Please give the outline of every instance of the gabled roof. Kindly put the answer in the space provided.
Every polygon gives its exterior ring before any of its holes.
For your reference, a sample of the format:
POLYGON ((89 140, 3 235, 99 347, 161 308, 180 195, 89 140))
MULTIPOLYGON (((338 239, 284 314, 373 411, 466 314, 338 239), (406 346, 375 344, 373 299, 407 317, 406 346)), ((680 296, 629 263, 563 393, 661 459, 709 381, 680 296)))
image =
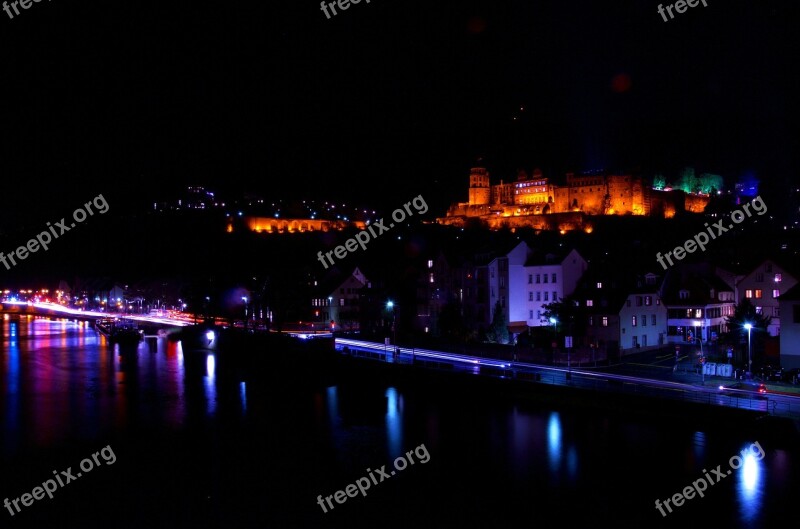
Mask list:
POLYGON ((551 250, 537 250, 529 257, 525 264, 526 267, 533 266, 538 266, 557 265, 562 264, 574 249, 570 247, 559 247, 551 250))
POLYGON ((666 305, 703 305, 718 302, 716 295, 720 292, 733 292, 733 288, 716 274, 716 269, 712 266, 681 265, 670 269, 667 273, 662 289, 662 299, 666 305), (681 291, 688 291, 688 298, 680 298, 681 291), (712 289, 714 294, 712 298, 712 289))

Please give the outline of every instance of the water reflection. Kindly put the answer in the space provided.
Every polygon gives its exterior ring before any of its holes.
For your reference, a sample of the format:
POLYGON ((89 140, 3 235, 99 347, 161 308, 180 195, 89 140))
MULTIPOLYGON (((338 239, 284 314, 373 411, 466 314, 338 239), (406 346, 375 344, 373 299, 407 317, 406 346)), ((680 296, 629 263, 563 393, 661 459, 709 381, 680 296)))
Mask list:
POLYGON ((562 438, 561 423, 559 413, 553 411, 549 417, 547 430, 548 446, 548 459, 551 472, 555 474, 559 474, 562 452, 562 445, 561 436, 562 438))
POLYGON ((403 415, 402 411, 403 405, 403 398, 393 386, 387 389, 385 394, 387 402, 386 419, 386 430, 388 445, 388 453, 393 459, 403 454, 403 440, 402 421, 403 415))
POLYGON ((739 510, 741 518, 748 522, 758 518, 763 505, 764 499, 765 486, 763 477, 765 453, 758 442, 743 447, 740 454, 732 457, 729 463, 734 470, 738 465, 738 478, 736 487, 737 497, 739 501, 739 510))

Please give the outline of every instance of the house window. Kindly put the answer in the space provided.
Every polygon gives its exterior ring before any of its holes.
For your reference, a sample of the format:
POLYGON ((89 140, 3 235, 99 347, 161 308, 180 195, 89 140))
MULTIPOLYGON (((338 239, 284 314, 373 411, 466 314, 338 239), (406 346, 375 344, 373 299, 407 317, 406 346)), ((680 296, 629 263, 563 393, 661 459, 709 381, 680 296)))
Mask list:
POLYGON ((647 317, 646 315, 642 315, 641 320, 642 326, 647 326, 647 317))
POLYGON ((529 292, 529 301, 533 301, 533 292, 529 292))
POLYGON ((679 294, 679 296, 681 300, 685 300, 689 298, 689 291, 687 290, 681 290, 679 294))
POLYGON ((541 301, 541 292, 536 292, 536 301, 541 301))
POLYGON ((651 324, 652 326, 656 326, 656 315, 651 315, 651 324))
POLYGON ((547 284, 548 282, 548 276, 547 274, 543 274, 543 283, 547 284))
POLYGON ((529 313, 529 319, 532 320, 533 320, 533 310, 530 310, 529 313))
POLYGON ((632 316, 632 326, 635 327, 637 326, 637 316, 633 315, 635 316, 632 316))
POLYGON ((753 296, 753 292, 751 289, 747 289, 746 291, 745 289, 745 297, 748 298, 752 298, 753 296))
POLYGON ((428 260, 428 267, 429 269, 433 267, 433 260, 428 260))
POLYGON ((637 296, 636 299, 636 306, 639 307, 643 305, 643 300, 642 296, 637 296))
POLYGON ((344 307, 345 305, 345 299, 341 298, 339 301, 340 307, 344 307))
POLYGON ((774 278, 774 282, 778 283, 782 281, 782 274, 778 273, 779 274, 775 274, 774 278))
POLYGON ((755 292, 755 298, 758 299, 762 298, 762 290, 758 289, 756 289, 755 292))
POLYGON ((694 317, 697 318, 702 318, 703 316, 703 309, 697 309, 696 308, 694 317))
POLYGON ((528 276, 528 284, 532 284, 533 282, 533 276, 534 275, 530 274, 528 276))
POLYGON ((541 278, 540 274, 536 274, 536 284, 540 284, 541 282, 541 278))
POLYGON ((557 300, 558 296, 556 291, 553 291, 552 294, 552 300, 555 301, 557 300))
POLYGON ((773 289, 772 292, 772 298, 778 298, 780 295, 780 290, 778 289, 773 289))
POLYGON ((546 290, 544 293, 544 301, 549 301, 549 294, 546 290))
POLYGON ((755 308, 756 314, 761 315, 763 315, 763 307, 759 306, 756 306, 755 308))
POLYGON ((541 320, 541 311, 537 311, 536 314, 538 320, 541 320))
POLYGON ((557 274, 555 273, 552 274, 551 282, 554 284, 557 282, 557 274))
POLYGON ((588 307, 592 307, 593 305, 593 300, 586 300, 586 306, 588 307))
POLYGON ((644 301, 645 306, 651 306, 652 304, 652 296, 645 296, 644 301))
POLYGON ((604 327, 608 327, 608 317, 602 317, 602 326, 604 327))
POLYGON ((435 274, 431 273, 429 275, 429 281, 430 283, 434 283, 434 275, 435 274))
POLYGON ((596 285, 597 287, 597 289, 602 289, 602 282, 598 282, 596 285))
POLYGON ((593 322, 593 316, 589 316, 588 319, 588 326, 590 326, 590 327, 594 325, 593 322))
POLYGON ((758 273, 756 277, 756 282, 763 282, 764 280, 764 274, 762 273, 758 273))
POLYGON ((501 288, 505 287, 505 277, 503 276, 502 275, 499 279, 499 285, 501 288))
POLYGON ((780 317, 780 311, 779 307, 774 307, 773 312, 773 316, 777 318, 780 317))

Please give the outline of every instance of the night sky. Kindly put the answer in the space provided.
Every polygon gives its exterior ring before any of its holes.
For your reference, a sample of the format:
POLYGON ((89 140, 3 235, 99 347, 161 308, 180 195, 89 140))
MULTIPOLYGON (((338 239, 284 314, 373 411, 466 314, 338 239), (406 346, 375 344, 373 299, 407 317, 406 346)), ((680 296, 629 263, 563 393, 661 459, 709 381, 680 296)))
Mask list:
POLYGON ((598 169, 674 175, 686 164, 733 180, 750 173, 775 186, 797 180, 799 74, 796 65, 798 7, 788 0, 708 1, 664 23, 654 1, 470 1, 364 0, 328 20, 316 0, 201 4, 196 2, 96 3, 57 1, 35 3, 12 19, 0 11, 1 122, 2 222, 13 223, 18 215, 49 221, 48 209, 68 212, 101 192, 119 205, 145 206, 191 183, 235 193, 247 190, 273 198, 327 198, 392 207, 421 193, 434 205, 465 199, 469 166, 482 156, 496 180, 514 178, 518 168, 542 167, 546 176, 561 178, 565 172, 598 169))

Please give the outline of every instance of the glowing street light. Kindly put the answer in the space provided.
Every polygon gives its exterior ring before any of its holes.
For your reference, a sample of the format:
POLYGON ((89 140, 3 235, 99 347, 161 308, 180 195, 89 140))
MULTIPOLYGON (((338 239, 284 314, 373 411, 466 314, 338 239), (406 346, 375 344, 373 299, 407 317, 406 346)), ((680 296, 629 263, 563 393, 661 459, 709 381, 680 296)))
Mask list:
POLYGON ((395 360, 397 357, 396 355, 398 351, 397 344, 397 335, 396 318, 396 314, 395 305, 393 301, 389 300, 386 305, 387 309, 391 309, 393 318, 392 322, 393 338, 393 342, 395 353, 395 360))
POLYGON ((744 323, 744 327, 748 332, 748 377, 750 377, 752 372, 752 368, 751 345, 751 331, 753 327, 751 323, 744 323))

